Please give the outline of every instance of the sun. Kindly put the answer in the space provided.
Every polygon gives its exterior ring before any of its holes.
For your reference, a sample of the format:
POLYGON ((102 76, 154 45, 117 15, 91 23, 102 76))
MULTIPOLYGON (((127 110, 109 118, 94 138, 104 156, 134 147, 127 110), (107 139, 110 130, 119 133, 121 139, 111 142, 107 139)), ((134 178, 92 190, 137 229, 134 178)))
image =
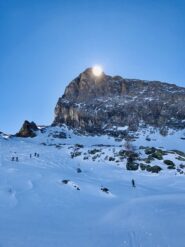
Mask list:
POLYGON ((102 67, 99 65, 95 65, 94 67, 93 65, 92 71, 94 75, 94 76, 98 77, 102 75, 103 71, 102 67))

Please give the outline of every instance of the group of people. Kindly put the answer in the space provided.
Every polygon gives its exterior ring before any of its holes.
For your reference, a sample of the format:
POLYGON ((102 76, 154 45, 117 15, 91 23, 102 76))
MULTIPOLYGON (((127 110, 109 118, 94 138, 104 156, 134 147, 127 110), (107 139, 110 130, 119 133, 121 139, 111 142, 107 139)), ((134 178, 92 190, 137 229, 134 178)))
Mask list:
MULTIPOLYGON (((36 153, 32 154, 34 155, 30 154, 30 158, 32 158, 32 156, 35 157, 39 158, 38 157, 40 156, 39 153, 34 152, 36 153)), ((18 162, 19 161, 19 157, 17 156, 15 157, 14 155, 11 159, 11 161, 17 161, 18 162)))
MULTIPOLYGON (((36 151, 33 156, 34 157, 39 157, 40 156, 38 152, 37 154, 36 151)), ((32 154, 30 154, 30 158, 32 158, 32 154)))
POLYGON ((19 159, 17 156, 15 158, 14 155, 11 159, 11 161, 17 161, 18 163, 19 159))

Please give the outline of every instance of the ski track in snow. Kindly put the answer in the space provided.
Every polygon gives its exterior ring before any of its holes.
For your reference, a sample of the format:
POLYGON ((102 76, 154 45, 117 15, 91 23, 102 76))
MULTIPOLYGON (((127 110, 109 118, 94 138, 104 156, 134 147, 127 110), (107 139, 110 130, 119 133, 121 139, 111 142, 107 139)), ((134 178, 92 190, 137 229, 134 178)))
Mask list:
POLYGON ((139 242, 136 234, 134 231, 133 231, 129 233, 130 247, 142 247, 139 242))

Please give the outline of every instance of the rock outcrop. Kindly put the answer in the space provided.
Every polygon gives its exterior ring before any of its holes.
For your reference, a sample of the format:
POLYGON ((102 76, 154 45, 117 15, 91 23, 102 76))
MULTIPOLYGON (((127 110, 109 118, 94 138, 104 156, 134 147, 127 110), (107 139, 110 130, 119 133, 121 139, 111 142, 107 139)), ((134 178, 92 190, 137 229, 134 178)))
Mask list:
POLYGON ((34 137, 36 136, 36 132, 38 129, 37 125, 33 122, 28 122, 30 121, 25 120, 20 130, 16 135, 18 137, 34 137))
POLYGON ((115 76, 113 77, 103 74, 99 77, 94 77, 91 67, 82 73, 68 85, 63 96, 59 99, 55 109, 55 114, 54 125, 59 125, 64 124, 77 129, 92 133, 106 133, 112 129, 127 126, 129 130, 137 130, 140 125, 150 125, 162 129, 169 127, 177 129, 181 128, 185 128, 185 88, 177 86, 173 84, 164 83, 157 81, 149 81, 130 79, 125 79, 119 76, 115 76))

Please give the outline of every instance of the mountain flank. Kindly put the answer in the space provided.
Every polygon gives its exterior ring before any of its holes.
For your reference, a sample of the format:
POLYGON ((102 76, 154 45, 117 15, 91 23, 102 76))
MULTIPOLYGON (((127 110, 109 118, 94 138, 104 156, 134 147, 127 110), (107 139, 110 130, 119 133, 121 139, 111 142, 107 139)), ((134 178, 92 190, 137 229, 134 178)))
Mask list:
POLYGON ((177 86, 173 84, 165 83, 157 81, 151 81, 131 79, 125 79, 119 76, 110 76, 103 73, 100 77, 94 76, 91 68, 88 68, 70 83, 66 88, 63 96, 60 97, 55 108, 55 118, 53 124, 59 126, 63 124, 76 129, 90 133, 109 133, 112 129, 122 130, 127 129, 131 131, 137 131, 140 126, 146 127, 148 125, 159 128, 161 132, 165 132, 167 128, 178 129, 185 129, 185 88, 177 86))

